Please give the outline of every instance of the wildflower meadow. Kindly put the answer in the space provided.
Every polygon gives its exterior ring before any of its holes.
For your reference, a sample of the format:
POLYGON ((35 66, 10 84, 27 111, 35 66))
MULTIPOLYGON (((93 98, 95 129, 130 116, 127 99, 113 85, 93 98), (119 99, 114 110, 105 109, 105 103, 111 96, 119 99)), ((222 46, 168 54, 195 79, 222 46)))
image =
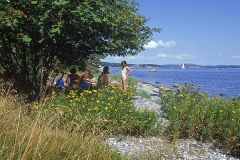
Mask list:
POLYGON ((223 148, 232 153, 238 155, 240 152, 240 94, 238 98, 230 97, 229 99, 218 97, 220 96, 211 97, 208 93, 204 93, 204 94, 200 92, 201 86, 195 86, 195 84, 189 84, 186 81, 183 87, 179 86, 176 88, 165 89, 164 87, 159 87, 159 95, 161 99, 159 102, 162 106, 168 117, 170 121, 169 131, 172 139, 183 138, 196 138, 202 141, 209 140, 216 143, 218 147, 223 148))
POLYGON ((47 98, 43 102, 39 104, 35 103, 34 111, 39 114, 39 111, 51 120, 51 126, 60 128, 63 127, 70 126, 71 130, 83 132, 92 132, 97 133, 104 132, 118 134, 132 134, 155 133, 157 130, 155 126, 157 119, 157 115, 154 111, 150 110, 136 110, 134 107, 134 99, 133 97, 136 93, 136 89, 130 85, 127 90, 123 90, 117 85, 112 84, 111 86, 99 88, 100 89, 84 90, 74 90, 58 92, 53 90, 47 98))

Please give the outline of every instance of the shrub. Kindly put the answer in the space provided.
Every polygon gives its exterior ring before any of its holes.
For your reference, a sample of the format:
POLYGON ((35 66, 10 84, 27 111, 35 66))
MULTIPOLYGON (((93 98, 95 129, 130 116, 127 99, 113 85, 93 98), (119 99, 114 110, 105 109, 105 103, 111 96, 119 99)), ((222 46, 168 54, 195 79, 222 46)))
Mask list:
POLYGON ((196 89, 194 84, 189 85, 187 81, 183 87, 173 88, 167 90, 162 87, 159 88, 160 95, 161 101, 159 101, 170 120, 170 128, 169 132, 174 139, 182 137, 187 137, 185 138, 194 137, 203 141, 207 139, 211 139, 218 144, 236 154, 240 154, 240 96, 237 98, 231 97, 228 99, 224 98, 220 98, 219 96, 212 97, 207 93, 203 94, 199 91, 202 86, 198 86, 196 89))

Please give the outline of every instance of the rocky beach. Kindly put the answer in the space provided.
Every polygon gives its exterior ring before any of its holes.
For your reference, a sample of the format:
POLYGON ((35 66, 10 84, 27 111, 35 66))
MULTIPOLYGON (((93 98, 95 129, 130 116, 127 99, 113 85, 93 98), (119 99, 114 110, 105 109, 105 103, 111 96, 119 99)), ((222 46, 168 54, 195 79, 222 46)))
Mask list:
MULTIPOLYGON (((190 160, 199 159, 211 159, 209 160, 222 159, 220 160, 228 159, 233 160, 238 158, 232 157, 226 153, 221 152, 218 148, 214 148, 211 143, 201 143, 194 139, 180 139, 176 141, 172 142, 167 139, 164 135, 154 136, 131 136, 125 135, 127 136, 116 137, 112 137, 106 140, 107 144, 115 150, 121 154, 133 159, 192 159, 190 160)), ((156 87, 145 83, 138 82, 137 87, 138 90, 147 92, 147 93, 152 96, 148 99, 140 96, 134 96, 136 110, 137 109, 141 110, 146 109, 151 110, 155 110, 159 117, 159 121, 162 121, 163 129, 167 129, 168 125, 168 120, 160 106, 157 102, 161 99, 157 96, 158 90, 156 87)))

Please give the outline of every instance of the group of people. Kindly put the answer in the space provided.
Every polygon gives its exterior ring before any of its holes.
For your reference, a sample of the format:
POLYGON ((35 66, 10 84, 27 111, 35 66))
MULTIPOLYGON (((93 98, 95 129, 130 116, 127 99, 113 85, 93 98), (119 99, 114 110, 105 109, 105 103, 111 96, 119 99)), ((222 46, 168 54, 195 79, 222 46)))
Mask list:
MULTIPOLYGON (((79 87, 83 89, 87 89, 90 87, 92 87, 92 81, 91 79, 93 78, 92 74, 93 70, 90 68, 87 69, 86 72, 85 72, 81 74, 80 75, 76 73, 76 69, 74 68, 70 70, 70 73, 72 73, 67 76, 66 82, 69 86, 70 89, 74 89, 79 87)), ((127 68, 127 63, 126 61, 122 61, 121 63, 122 67, 121 80, 121 85, 123 90, 127 89, 126 88, 126 82, 127 78, 132 72, 132 71, 128 66, 127 68)), ((98 78, 97 86, 100 87, 104 86, 108 86, 110 83, 109 76, 108 78, 109 71, 109 67, 107 66, 105 66, 102 73, 98 78)))
POLYGON ((90 68, 89 68, 83 73, 79 75, 76 73, 76 69, 74 68, 70 70, 70 73, 72 73, 67 76, 66 82, 69 86, 70 89, 74 89, 79 87, 85 89, 89 88, 91 85, 91 79, 93 78, 92 74, 93 70, 90 68))

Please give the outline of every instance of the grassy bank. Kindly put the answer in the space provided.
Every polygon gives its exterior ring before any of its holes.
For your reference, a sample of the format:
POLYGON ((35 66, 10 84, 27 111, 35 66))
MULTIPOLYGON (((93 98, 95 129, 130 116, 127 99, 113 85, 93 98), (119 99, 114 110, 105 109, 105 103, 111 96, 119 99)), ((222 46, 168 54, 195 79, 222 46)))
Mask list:
POLYGON ((230 97, 229 99, 224 98, 220 98, 219 96, 214 97, 210 97, 207 93, 203 94, 199 92, 201 86, 197 86, 196 88, 194 84, 189 84, 186 81, 184 87, 172 88, 167 90, 160 86, 160 96, 161 100, 159 101, 170 120, 170 126, 169 133, 173 139, 182 138, 196 138, 202 141, 209 140, 213 141, 217 146, 221 148, 231 152, 231 153, 239 156, 240 150, 240 96, 237 98, 230 97))
MULTIPOLYGON (((103 142, 107 135, 128 134, 136 135, 143 134, 157 134, 161 128, 156 128, 157 116, 155 112, 146 110, 141 111, 137 110, 133 107, 134 103, 133 95, 136 95, 136 88, 134 87, 138 80, 128 77, 128 89, 124 91, 116 84, 105 88, 82 91, 81 90, 69 91, 64 91, 52 90, 43 101, 30 104, 24 104, 23 96, 14 96, 3 91, 0 97, 1 104, 0 107, 0 124, 1 128, 0 137, 0 157, 3 159, 120 159, 125 158, 114 152, 103 142)), ((119 75, 110 75, 112 79, 119 82, 120 78, 119 75)))
MULTIPOLYGON (((23 102, 22 96, 13 96, 9 94, 4 94, 2 91, 0 98, 0 129, 1 127, 0 136, 0 159, 123 159, 120 155, 112 151, 103 141, 101 135, 97 136, 93 136, 93 134, 89 132, 84 135, 78 133, 70 132, 61 129, 50 127, 51 122, 48 117, 40 112, 39 111, 34 119, 32 117, 28 112, 28 108, 32 107, 21 102, 23 102)), ((53 115, 53 117, 58 115, 53 115)))
POLYGON ((157 120, 157 116, 155 112, 149 110, 145 110, 141 111, 134 108, 134 101, 133 96, 135 93, 135 88, 129 85, 128 89, 123 91, 117 84, 108 87, 104 87, 100 89, 86 90, 83 91, 79 90, 75 90, 58 92, 53 90, 47 98, 43 102, 34 105, 33 113, 35 113, 35 117, 40 111, 51 122, 50 125, 55 128, 67 128, 73 131, 86 132, 90 132, 94 134, 104 133, 109 134, 154 134, 159 131, 155 126, 157 120))

